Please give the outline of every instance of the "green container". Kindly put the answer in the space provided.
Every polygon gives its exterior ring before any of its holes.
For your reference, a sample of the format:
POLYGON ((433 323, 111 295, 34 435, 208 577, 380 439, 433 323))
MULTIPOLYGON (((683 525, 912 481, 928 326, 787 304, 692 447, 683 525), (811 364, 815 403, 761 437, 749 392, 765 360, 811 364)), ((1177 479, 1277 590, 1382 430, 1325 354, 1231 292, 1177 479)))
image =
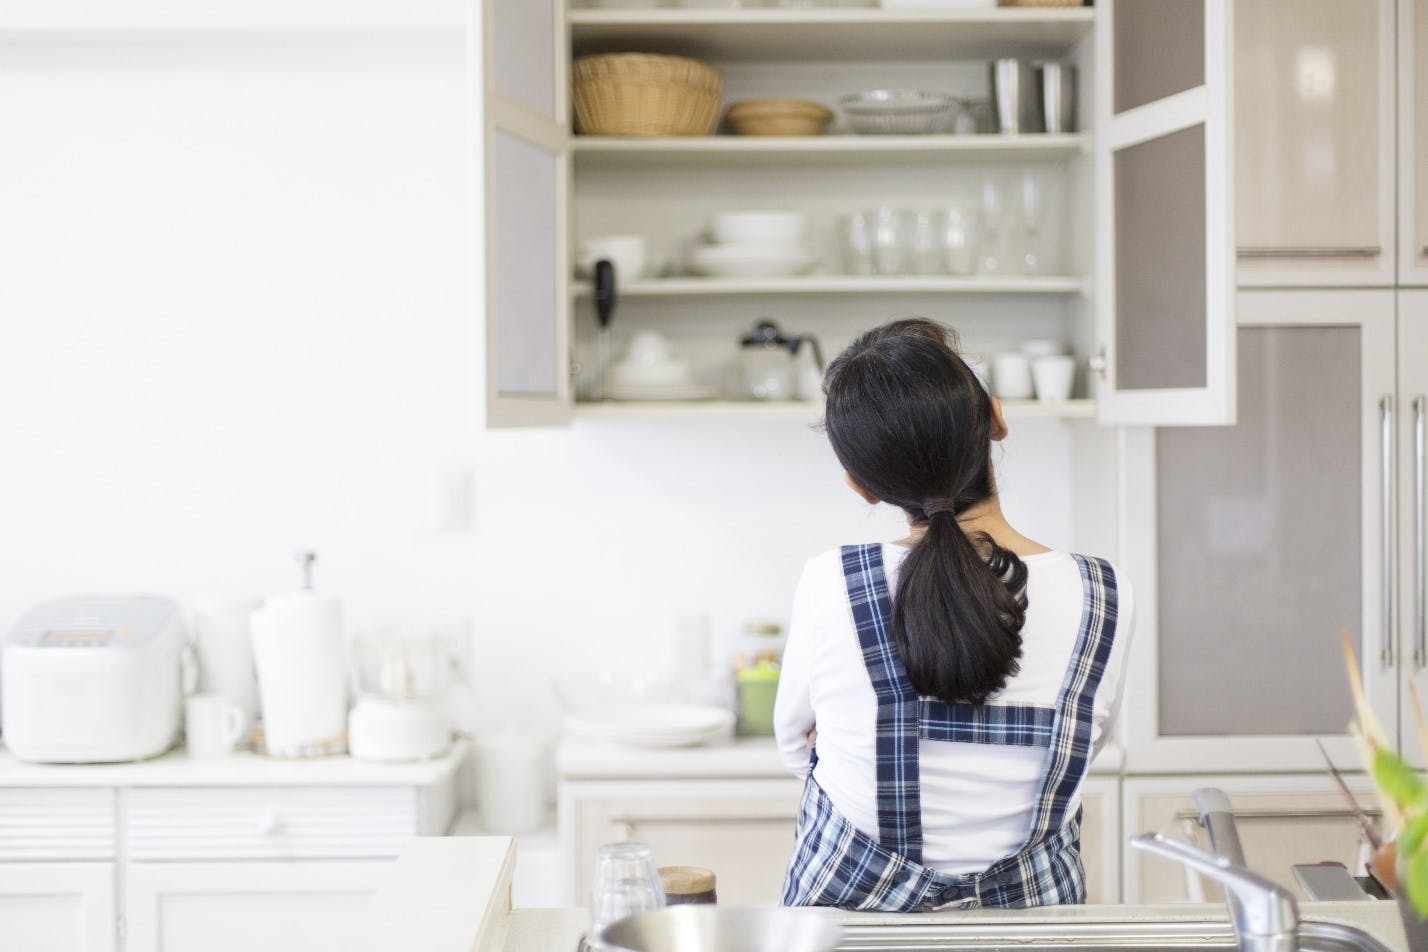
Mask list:
POLYGON ((740 734, 748 736, 765 736, 774 734, 774 711, 779 679, 778 667, 765 663, 761 663, 754 667, 738 671, 735 676, 738 708, 738 729, 740 734))

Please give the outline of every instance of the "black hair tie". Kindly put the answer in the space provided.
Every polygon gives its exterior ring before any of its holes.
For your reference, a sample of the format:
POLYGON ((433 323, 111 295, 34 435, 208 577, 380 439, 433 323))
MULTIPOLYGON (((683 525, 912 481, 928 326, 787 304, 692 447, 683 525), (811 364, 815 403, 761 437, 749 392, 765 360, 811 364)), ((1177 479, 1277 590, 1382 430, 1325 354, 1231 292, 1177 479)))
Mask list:
POLYGON ((929 519, 933 515, 945 512, 956 514, 957 508, 955 500, 947 499, 935 499, 922 502, 921 509, 929 519))

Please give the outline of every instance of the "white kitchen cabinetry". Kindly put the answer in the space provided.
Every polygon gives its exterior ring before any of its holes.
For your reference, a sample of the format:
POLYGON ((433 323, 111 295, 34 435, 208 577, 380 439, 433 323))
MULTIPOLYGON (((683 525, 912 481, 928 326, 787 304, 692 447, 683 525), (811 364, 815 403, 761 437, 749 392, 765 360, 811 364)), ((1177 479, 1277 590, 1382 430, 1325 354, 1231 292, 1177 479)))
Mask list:
MULTIPOLYGON (((747 282, 656 277, 621 284, 611 332, 614 353, 637 330, 659 329, 691 360, 701 383, 728 390, 725 368, 737 358, 737 339, 759 318, 772 317, 791 332, 816 334, 830 354, 867 326, 896 313, 920 313, 954 323, 971 353, 990 355, 1030 338, 1060 338, 1082 359, 1103 352, 1107 371, 1097 399, 1102 423, 1224 423, 1233 419, 1233 319, 1229 110, 1230 30, 1228 0, 1191 0, 1164 17, 1137 0, 1066 10, 889 11, 880 9, 568 10, 560 0, 478 2, 478 135, 486 167, 480 186, 486 320, 487 426, 558 424, 587 409, 574 401, 594 390, 602 357, 588 287, 568 282, 572 246, 584 239, 608 234, 645 234, 656 265, 678 261, 713 213, 734 208, 781 207, 807 212, 823 275, 747 282), (722 136, 673 139, 610 139, 570 134, 566 69, 571 56, 610 51, 647 51, 698 56, 724 71, 726 100, 789 95, 830 102, 846 92, 893 85, 985 94, 987 58, 1011 55, 1075 63, 1081 71, 1081 132, 1069 135, 860 137, 842 131, 812 139, 756 139, 722 136), (1040 179, 1049 195, 1037 241, 1038 273, 1021 274, 1016 219, 998 233, 1000 270, 967 278, 859 278, 842 276, 834 226, 841 215, 875 206, 980 209, 983 182, 998 182, 1013 212, 1024 173, 1040 179)), ((697 405, 642 408, 662 416, 697 405)), ((1066 414, 1082 417, 1089 405, 1072 400, 1066 414)))
POLYGON ((1428 0, 1399 0, 1398 7, 1398 281, 1399 285, 1428 286, 1428 0))
POLYGON ((346 948, 364 908, 393 867, 389 860, 336 862, 137 863, 128 865, 125 875, 126 952, 250 952, 254 949, 335 952, 346 948))
POLYGON ((1399 654, 1404 686, 1400 706, 1402 721, 1400 732, 1402 750, 1417 766, 1428 767, 1428 738, 1421 737, 1414 718, 1414 692, 1422 704, 1428 704, 1428 537, 1428 464, 1426 460, 1428 432, 1428 290, 1403 290, 1398 292, 1398 431, 1399 464, 1396 522, 1398 533, 1399 654))
MULTIPOLYGON (((1249 868, 1297 892, 1292 865, 1336 860, 1351 870, 1362 868, 1360 826, 1328 776, 1320 775, 1268 777, 1222 776, 1183 776, 1125 780, 1124 787, 1126 833, 1158 832, 1170 837, 1192 840, 1208 850, 1209 840, 1199 824, 1190 791, 1199 787, 1218 787, 1228 795, 1236 816, 1236 823, 1249 868)), ((1125 847, 1125 902, 1150 903, 1217 900, 1221 895, 1216 885, 1184 870, 1183 866, 1125 847)), ((1373 820, 1379 820, 1371 782, 1363 774, 1348 774, 1346 781, 1373 820)))
MULTIPOLYGON (((1236 205, 1239 285, 1243 286, 1393 286, 1395 277, 1395 0, 1250 0, 1236 4, 1236 205)), ((1424 107, 1409 103, 1407 115, 1424 107)))
POLYGON ((0 946, 7 952, 113 952, 116 948, 117 924, 115 904, 116 872, 113 862, 51 863, 0 863, 0 946))
POLYGON ((1349 630, 1362 663, 1365 693, 1391 737, 1396 734, 1402 661, 1395 610, 1397 507, 1393 490, 1395 406, 1395 298, 1389 290, 1240 292, 1239 422, 1235 427, 1138 430, 1123 433, 1123 562, 1137 590, 1136 650, 1131 653, 1123 731, 1129 772, 1242 771, 1315 771, 1324 766, 1314 741, 1322 738, 1340 766, 1352 768, 1359 756, 1344 730, 1353 713, 1340 647, 1340 629, 1349 630))

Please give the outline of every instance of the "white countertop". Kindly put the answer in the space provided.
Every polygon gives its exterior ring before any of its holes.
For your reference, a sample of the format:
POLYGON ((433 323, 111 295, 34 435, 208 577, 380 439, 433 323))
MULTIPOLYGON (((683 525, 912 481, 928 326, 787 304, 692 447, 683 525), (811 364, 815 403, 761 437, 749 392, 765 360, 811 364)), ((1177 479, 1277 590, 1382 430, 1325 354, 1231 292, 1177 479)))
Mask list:
MULTIPOLYGON (((603 779, 784 778, 791 776, 779 758, 773 739, 769 737, 740 738, 725 742, 692 747, 667 749, 642 749, 567 737, 558 744, 556 759, 558 776, 562 780, 603 779)), ((1107 745, 1092 764, 1090 773, 1099 775, 1120 773, 1124 755, 1118 746, 1107 745)))
POLYGON ((245 752, 209 759, 192 759, 180 748, 153 759, 129 763, 65 765, 24 763, 0 747, 0 787, 300 786, 431 786, 444 780, 462 764, 468 753, 468 745, 460 740, 446 756, 428 761, 398 764, 383 764, 359 761, 343 756, 296 760, 278 759, 245 752))
MULTIPOLYGON (((398 952, 416 948, 436 952, 573 952, 588 922, 588 913, 579 909, 511 910, 510 887, 516 861, 512 840, 507 837, 417 838, 403 854, 392 876, 369 907, 351 949, 355 952, 398 952)), ((1058 923, 1176 921, 1228 922, 1223 903, 1150 906, 1065 906, 1023 910, 982 910, 900 915, 825 912, 846 922, 915 920, 920 924, 952 923, 984 926, 1016 922, 1058 923)), ((1335 921, 1364 928, 1396 952, 1408 952, 1396 905, 1386 902, 1300 903, 1301 918, 1335 921)))

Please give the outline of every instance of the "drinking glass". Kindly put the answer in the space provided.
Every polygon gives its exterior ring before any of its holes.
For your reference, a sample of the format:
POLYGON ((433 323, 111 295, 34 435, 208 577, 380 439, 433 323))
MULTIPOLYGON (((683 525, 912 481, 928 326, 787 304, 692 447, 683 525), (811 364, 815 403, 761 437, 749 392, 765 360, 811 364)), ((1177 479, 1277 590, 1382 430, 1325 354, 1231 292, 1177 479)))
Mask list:
POLYGON ((1046 191, 1045 183, 1033 173, 1028 172, 1023 174, 1020 185, 1022 219, 1025 245, 1022 258, 1022 269, 1025 274, 1032 275, 1039 273, 1042 267, 1038 251, 1039 245, 1039 238, 1044 222, 1046 191))
POLYGON ((970 275, 975 271, 977 250, 977 227, 975 217, 972 213, 960 208, 955 207, 946 209, 942 218, 941 248, 943 271, 952 275, 970 275))
POLYGON ((887 276, 901 275, 906 272, 904 236, 899 214, 894 208, 882 207, 867 213, 871 228, 873 270, 875 274, 887 276))
POLYGON ((839 243, 846 273, 853 275, 869 275, 873 273, 873 234, 869 215, 865 213, 856 213, 839 218, 839 243))
POLYGON ((630 915, 664 907, 666 899, 650 846, 638 843, 621 843, 602 846, 597 852, 591 911, 593 921, 588 942, 593 949, 607 949, 598 937, 606 927, 630 915))
POLYGON ((907 213, 907 238, 908 256, 912 274, 929 275, 939 273, 943 270, 940 251, 941 239, 939 233, 937 213, 929 210, 918 210, 907 213))
POLYGON ((1007 212, 1003 183, 991 176, 983 180, 982 189, 983 244, 979 271, 985 274, 992 275, 1001 274, 1004 270, 1002 258, 1002 243, 1007 212))

